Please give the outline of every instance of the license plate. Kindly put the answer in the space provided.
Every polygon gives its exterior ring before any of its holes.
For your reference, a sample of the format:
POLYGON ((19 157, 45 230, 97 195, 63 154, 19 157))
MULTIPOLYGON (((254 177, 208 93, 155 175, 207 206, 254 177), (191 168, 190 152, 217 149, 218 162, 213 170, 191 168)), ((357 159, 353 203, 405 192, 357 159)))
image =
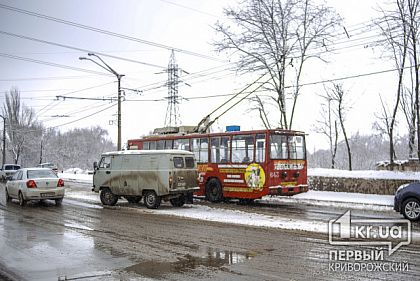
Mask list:
POLYGON ((46 192, 48 193, 42 193, 41 194, 40 193, 41 197, 46 197, 53 196, 56 194, 53 192, 46 192))

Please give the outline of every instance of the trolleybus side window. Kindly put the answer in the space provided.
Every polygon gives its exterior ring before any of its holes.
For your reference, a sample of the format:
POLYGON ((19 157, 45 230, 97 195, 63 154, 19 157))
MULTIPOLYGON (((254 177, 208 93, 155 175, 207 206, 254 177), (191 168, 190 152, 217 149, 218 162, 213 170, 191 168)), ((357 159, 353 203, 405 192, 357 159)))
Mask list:
POLYGON ((283 135, 279 135, 273 134, 270 137, 270 145, 271 149, 270 154, 271 159, 288 159, 288 147, 287 136, 283 135))
POLYGON ((142 146, 142 150, 149 150, 149 146, 150 142, 143 142, 142 146))
POLYGON ((185 150, 189 151, 190 149, 189 143, 189 139, 175 139, 174 141, 174 145, 173 147, 174 149, 185 150))
POLYGON ((290 136, 289 139, 289 144, 290 158, 293 159, 298 159, 300 160, 305 159, 306 152, 305 151, 305 147, 304 140, 303 136, 290 136))
POLYGON ((150 141, 149 144, 149 149, 151 150, 155 150, 156 148, 156 141, 150 141))
POLYGON ((208 139, 206 138, 197 139, 199 138, 195 139, 192 139, 192 150, 195 155, 197 162, 203 163, 207 163, 209 159, 208 154, 208 139))
POLYGON ((256 157, 255 161, 258 163, 264 163, 265 161, 265 145, 266 143, 265 134, 257 134, 256 137, 256 157))
POLYGON ((229 137, 214 137, 210 139, 211 149, 211 154, 210 152, 211 158, 211 162, 214 163, 225 163, 229 162, 230 155, 229 142, 229 137))
POLYGON ((248 163, 253 162, 254 156, 254 136, 252 135, 235 135, 232 139, 232 162, 237 163, 248 163))
POLYGON ((173 140, 165 140, 165 149, 173 149, 173 140))
POLYGON ((156 149, 159 150, 163 150, 165 146, 165 140, 158 140, 160 141, 156 141, 156 149))

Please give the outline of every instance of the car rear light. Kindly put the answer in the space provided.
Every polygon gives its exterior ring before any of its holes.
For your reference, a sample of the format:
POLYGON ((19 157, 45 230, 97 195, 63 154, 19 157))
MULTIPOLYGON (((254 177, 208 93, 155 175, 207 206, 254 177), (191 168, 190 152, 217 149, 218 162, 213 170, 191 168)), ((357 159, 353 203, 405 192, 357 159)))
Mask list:
POLYGON ((57 185, 57 187, 64 187, 64 180, 63 179, 59 179, 57 185))
POLYGON ((29 188, 37 188, 36 182, 34 180, 30 180, 26 182, 26 186, 29 188))

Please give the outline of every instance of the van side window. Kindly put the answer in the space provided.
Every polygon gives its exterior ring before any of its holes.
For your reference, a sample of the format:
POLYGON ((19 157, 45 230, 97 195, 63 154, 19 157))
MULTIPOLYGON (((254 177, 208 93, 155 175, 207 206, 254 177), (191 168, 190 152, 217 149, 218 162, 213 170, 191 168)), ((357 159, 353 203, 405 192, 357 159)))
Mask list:
POLYGON ((194 158, 192 157, 185 157, 185 164, 186 168, 194 168, 195 164, 194 162, 194 158))
POLYGON ((175 169, 176 168, 184 168, 184 158, 180 157, 174 157, 173 159, 175 169))
POLYGON ((102 157, 100 162, 99 164, 99 168, 110 168, 111 164, 111 157, 109 156, 105 156, 103 157, 102 157))

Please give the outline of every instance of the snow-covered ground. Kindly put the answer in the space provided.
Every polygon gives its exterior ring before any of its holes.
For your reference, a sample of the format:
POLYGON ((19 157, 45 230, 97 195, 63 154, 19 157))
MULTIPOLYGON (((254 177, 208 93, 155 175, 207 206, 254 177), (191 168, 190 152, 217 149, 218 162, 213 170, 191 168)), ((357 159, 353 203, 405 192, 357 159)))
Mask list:
MULTIPOLYGON (((235 210, 222 209, 197 204, 199 205, 186 205, 181 208, 168 208, 162 207, 157 210, 152 210, 145 208, 132 207, 135 212, 159 215, 175 216, 224 223, 262 227, 307 231, 322 233, 327 233, 328 229, 328 222, 304 219, 273 216, 235 210)), ((361 209, 391 212, 393 204, 393 196, 338 192, 314 191, 300 194, 290 197, 265 197, 259 201, 277 204, 292 203, 310 205, 316 205, 349 209, 361 209)), ((89 208, 102 208, 98 194, 90 191, 89 187, 84 191, 71 191, 66 194, 66 201, 71 204, 75 204, 89 208)), ((58 175, 67 181, 80 182, 88 185, 92 185, 92 175, 68 173, 63 173, 58 175)))

